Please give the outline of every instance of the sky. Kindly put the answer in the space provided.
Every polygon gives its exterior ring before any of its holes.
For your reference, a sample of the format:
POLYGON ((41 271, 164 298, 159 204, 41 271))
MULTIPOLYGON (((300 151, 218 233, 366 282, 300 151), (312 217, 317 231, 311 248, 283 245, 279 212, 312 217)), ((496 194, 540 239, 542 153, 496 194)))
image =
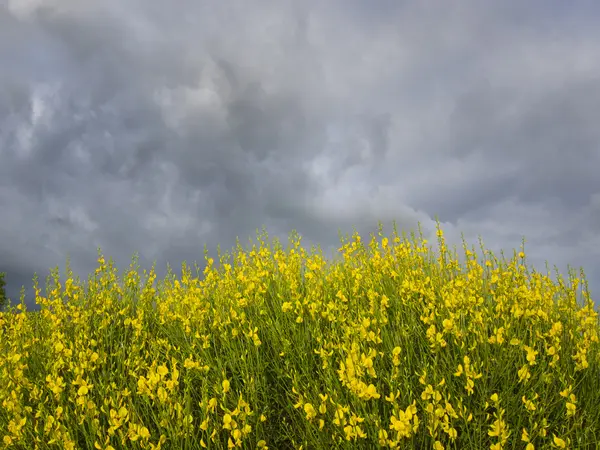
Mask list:
POLYGON ((67 256, 75 273, 84 278, 95 269, 98 247, 124 271, 136 252, 144 269, 155 263, 161 277, 168 262, 177 273, 183 261, 203 267, 205 244, 211 255, 233 248, 237 236, 243 245, 262 228, 285 243, 292 229, 298 231, 306 247, 319 244, 327 256, 339 246, 339 235, 357 230, 366 239, 380 221, 388 234, 394 221, 400 232, 421 229, 433 242, 437 216, 450 244, 461 244, 461 232, 470 245, 482 238, 486 248, 512 256, 525 236, 528 265, 543 272, 556 266, 565 274, 568 265, 585 269, 593 298, 600 298, 600 175, 600 7, 596 1, 473 1, 245 0, 0 0, 0 271, 6 272, 7 294, 16 302, 23 285, 30 309, 33 272, 43 281, 52 267, 64 269, 67 256))

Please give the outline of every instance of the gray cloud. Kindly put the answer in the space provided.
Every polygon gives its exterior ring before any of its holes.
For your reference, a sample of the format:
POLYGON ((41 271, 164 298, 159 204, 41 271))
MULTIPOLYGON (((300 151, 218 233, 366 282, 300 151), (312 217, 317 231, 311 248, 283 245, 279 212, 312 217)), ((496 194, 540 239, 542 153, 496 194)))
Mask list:
POLYGON ((542 271, 546 260, 564 270, 567 264, 586 267, 593 293, 600 289, 600 176, 600 132, 594 121, 600 114, 600 34, 595 27, 600 10, 594 2, 567 9, 559 2, 457 2, 450 9, 433 2, 321 2, 311 1, 207 2, 56 0, 45 2, 6 0, 0 7, 0 269, 7 272, 9 295, 16 299, 20 285, 30 286, 34 270, 43 277, 56 265, 63 267, 67 254, 75 271, 83 277, 94 268, 97 246, 124 270, 135 251, 146 268, 154 260, 162 274, 167 262, 177 268, 182 260, 202 262, 204 243, 214 255, 217 245, 229 250, 238 236, 243 244, 261 227, 285 241, 292 228, 300 232, 308 245, 320 244, 328 254, 338 246, 338 231, 374 232, 378 221, 410 231, 420 223, 431 238, 437 215, 452 242, 459 244, 461 231, 474 245, 479 234, 492 250, 517 248, 524 234, 532 263, 542 271))

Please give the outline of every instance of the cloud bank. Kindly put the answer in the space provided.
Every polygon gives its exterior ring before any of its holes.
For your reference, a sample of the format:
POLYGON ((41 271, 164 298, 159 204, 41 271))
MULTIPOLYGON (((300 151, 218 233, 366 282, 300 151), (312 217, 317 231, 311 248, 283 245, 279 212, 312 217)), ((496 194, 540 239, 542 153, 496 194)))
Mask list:
POLYGON ((567 264, 585 267, 594 298, 600 298, 600 136, 600 32, 597 28, 600 9, 593 1, 568 6, 559 2, 463 1, 444 6, 436 2, 287 1, 49 0, 2 0, 0 8, 0 271, 7 271, 8 295, 17 300, 20 285, 30 288, 33 271, 43 277, 69 255, 73 269, 84 278, 94 269, 97 246, 124 270, 135 251, 146 268, 155 260, 160 274, 169 262, 176 269, 182 261, 203 263, 203 247, 230 249, 238 236, 243 244, 261 227, 284 240, 292 229, 330 253, 338 244, 338 231, 370 233, 381 220, 389 231, 394 220, 400 230, 415 230, 419 222, 427 233, 433 233, 437 216, 452 243, 460 243, 460 232, 475 246, 479 235, 492 250, 517 248, 525 235, 529 261, 542 271, 546 260, 564 271, 567 264))

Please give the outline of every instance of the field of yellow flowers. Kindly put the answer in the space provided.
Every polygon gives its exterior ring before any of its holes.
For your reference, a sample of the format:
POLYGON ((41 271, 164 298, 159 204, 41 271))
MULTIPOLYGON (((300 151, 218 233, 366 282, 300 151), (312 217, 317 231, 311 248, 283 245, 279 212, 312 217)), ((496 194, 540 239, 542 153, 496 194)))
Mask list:
POLYGON ((202 273, 183 264, 180 278, 170 270, 164 280, 157 282, 154 270, 140 272, 135 256, 129 270, 121 275, 99 252, 98 267, 85 283, 73 277, 68 265, 64 284, 55 268, 44 293, 33 279, 40 312, 27 312, 23 301, 0 315, 0 447, 18 449, 349 449, 366 448, 499 449, 596 448, 600 438, 600 367, 598 318, 583 273, 555 280, 527 268, 522 250, 508 260, 483 249, 480 255, 464 244, 464 263, 460 263, 456 250, 449 250, 438 224, 437 253, 420 234, 383 236, 381 226, 366 245, 357 234, 342 240, 341 260, 326 261, 319 249, 305 250, 295 232, 286 248, 262 232, 252 248, 237 246, 233 254, 218 255, 218 264, 206 254, 207 266, 202 273))

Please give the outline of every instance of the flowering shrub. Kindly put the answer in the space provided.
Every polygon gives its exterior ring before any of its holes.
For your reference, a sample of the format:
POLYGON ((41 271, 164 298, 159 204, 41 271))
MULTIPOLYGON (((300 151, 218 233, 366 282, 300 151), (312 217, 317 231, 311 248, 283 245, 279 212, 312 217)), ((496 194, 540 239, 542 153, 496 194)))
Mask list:
POLYGON ((600 388, 598 318, 584 280, 571 273, 567 283, 527 269, 523 251, 507 262, 484 250, 480 259, 464 245, 465 263, 446 247, 442 230, 438 228, 438 255, 423 238, 374 235, 366 246, 357 233, 341 245, 342 260, 328 263, 319 251, 305 251, 294 233, 287 248, 261 234, 255 247, 208 260, 202 275, 183 264, 180 278, 171 272, 159 283, 153 270, 140 272, 135 257, 129 271, 120 276, 100 252, 97 269, 84 284, 75 280, 69 270, 64 285, 55 269, 44 296, 35 280, 36 301, 42 310, 28 313, 23 303, 0 314, 0 446, 7 448, 157 449, 236 448, 280 449, 385 448, 481 449, 589 448, 600 440, 600 388))

